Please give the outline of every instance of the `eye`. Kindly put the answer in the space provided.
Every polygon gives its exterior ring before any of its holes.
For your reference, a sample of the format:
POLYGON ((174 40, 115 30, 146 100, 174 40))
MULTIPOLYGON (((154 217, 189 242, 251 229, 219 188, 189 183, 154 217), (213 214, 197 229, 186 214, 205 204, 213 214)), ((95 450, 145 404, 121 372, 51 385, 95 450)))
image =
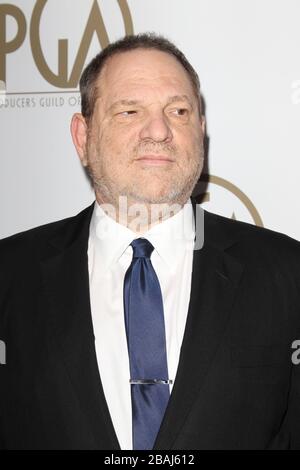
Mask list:
POLYGON ((128 116, 136 114, 138 112, 135 110, 124 110, 126 111, 122 111, 121 113, 118 113, 123 116, 128 116))
POLYGON ((173 110, 173 114, 174 113, 179 116, 186 116, 188 113, 188 109, 184 108, 177 108, 173 110))
POLYGON ((173 107, 169 109, 170 116, 171 116, 177 119, 183 120, 187 120, 188 119, 190 114, 190 110, 186 107, 173 107))

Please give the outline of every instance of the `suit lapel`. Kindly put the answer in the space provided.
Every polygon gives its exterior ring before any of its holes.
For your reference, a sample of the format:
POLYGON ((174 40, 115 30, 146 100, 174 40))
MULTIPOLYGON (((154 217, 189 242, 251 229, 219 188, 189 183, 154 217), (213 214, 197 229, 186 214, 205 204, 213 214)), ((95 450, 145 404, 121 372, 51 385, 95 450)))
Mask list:
MULTIPOLYGON (((153 449, 171 449, 197 397, 213 361, 215 354, 224 334, 230 315, 231 308, 243 269, 241 264, 225 252, 223 248, 211 245, 207 242, 216 235, 211 232, 210 227, 205 227, 205 234, 204 245, 202 249, 194 251, 191 292, 187 321, 182 345, 176 378, 168 406, 153 449)), ((194 204, 194 213, 201 211, 200 207, 194 204)), ((233 244, 228 239, 227 244, 233 244)))
POLYGON ((110 417, 101 382, 97 363, 89 296, 89 282, 87 253, 89 230, 89 224, 92 213, 93 205, 80 216, 73 219, 76 223, 68 226, 69 232, 65 226, 63 231, 51 242, 56 249, 55 253, 42 263, 42 268, 44 289, 49 309, 48 317, 48 335, 53 351, 57 349, 60 360, 65 364, 67 374, 70 378, 78 397, 82 412, 91 429, 90 446, 96 449, 116 449, 120 448, 110 417))

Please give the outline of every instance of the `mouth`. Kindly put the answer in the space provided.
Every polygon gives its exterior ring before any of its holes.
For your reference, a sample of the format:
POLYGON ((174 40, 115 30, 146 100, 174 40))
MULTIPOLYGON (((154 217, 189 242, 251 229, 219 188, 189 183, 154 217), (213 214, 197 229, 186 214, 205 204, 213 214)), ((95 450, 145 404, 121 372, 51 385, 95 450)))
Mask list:
POLYGON ((166 156, 161 155, 157 155, 147 154, 148 155, 144 155, 136 160, 139 162, 148 165, 159 166, 166 165, 174 162, 175 161, 166 156))

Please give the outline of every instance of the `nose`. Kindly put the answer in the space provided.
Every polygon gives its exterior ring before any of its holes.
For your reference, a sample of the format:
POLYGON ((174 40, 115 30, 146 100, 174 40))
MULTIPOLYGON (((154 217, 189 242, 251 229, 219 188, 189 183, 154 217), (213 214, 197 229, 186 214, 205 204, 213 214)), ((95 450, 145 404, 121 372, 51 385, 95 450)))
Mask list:
POLYGON ((140 133, 141 140, 150 139, 154 141, 159 142, 171 141, 173 136, 167 120, 162 111, 152 112, 148 115, 140 133))

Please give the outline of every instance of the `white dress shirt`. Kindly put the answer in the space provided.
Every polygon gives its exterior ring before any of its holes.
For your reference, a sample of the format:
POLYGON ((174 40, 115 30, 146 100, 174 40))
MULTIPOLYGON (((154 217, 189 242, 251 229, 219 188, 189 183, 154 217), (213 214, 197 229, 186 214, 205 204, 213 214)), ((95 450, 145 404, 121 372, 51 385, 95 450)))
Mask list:
POLYGON ((138 234, 108 216, 96 201, 90 225, 88 252, 89 276, 91 309, 98 366, 105 396, 114 428, 122 450, 132 450, 132 419, 129 362, 124 318, 123 297, 123 285, 125 273, 131 263, 133 250, 130 244, 135 238, 143 237, 148 239, 154 247, 151 260, 159 280, 163 299, 169 379, 175 381, 188 310, 190 295, 195 228, 192 205, 190 199, 180 211, 142 234, 138 234))

